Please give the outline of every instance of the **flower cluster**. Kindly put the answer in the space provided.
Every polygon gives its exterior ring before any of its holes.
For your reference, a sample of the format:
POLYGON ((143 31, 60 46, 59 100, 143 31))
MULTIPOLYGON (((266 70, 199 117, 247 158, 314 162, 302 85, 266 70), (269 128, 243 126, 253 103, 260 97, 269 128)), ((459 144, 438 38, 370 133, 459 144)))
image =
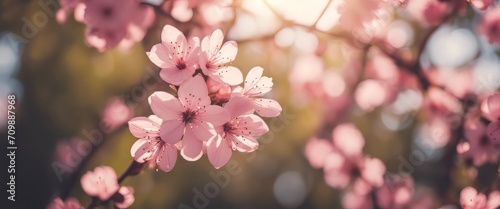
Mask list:
POLYGON ((76 20, 87 24, 86 35, 86 43, 90 46, 94 47, 101 52, 117 46, 124 50, 131 48, 136 42, 140 42, 144 37, 148 28, 151 26, 155 18, 154 9, 146 5, 142 5, 140 0, 60 0, 61 8, 57 13, 57 18, 58 22, 63 23, 67 20, 67 15, 73 11, 76 20))
POLYGON ((196 161, 206 152, 211 163, 217 168, 224 166, 229 160, 234 149, 240 152, 254 152, 258 147, 257 138, 270 130, 265 123, 256 113, 264 117, 277 117, 281 111, 281 106, 274 100, 261 97, 271 90, 273 85, 272 79, 263 75, 263 69, 259 67, 252 68, 246 77, 243 87, 237 86, 243 82, 242 72, 235 67, 228 65, 235 59, 237 51, 237 44, 233 41, 223 42, 224 37, 221 30, 217 30, 202 39, 195 37, 188 40, 181 31, 170 25, 165 25, 161 35, 161 43, 155 44, 147 54, 153 63, 161 68, 160 77, 167 82, 176 86, 177 96, 161 91, 154 92, 148 99, 151 108, 154 114, 148 117, 136 117, 129 121, 129 127, 132 134, 139 139, 132 147, 131 154, 138 163, 148 163, 150 167, 157 167, 166 172, 171 171, 175 165, 178 151, 185 160, 196 161))

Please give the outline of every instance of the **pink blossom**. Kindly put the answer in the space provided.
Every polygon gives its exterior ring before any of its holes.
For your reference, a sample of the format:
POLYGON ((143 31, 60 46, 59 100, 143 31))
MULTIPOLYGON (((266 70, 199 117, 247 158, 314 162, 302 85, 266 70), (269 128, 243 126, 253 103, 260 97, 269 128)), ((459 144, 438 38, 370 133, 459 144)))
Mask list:
POLYGON ((235 67, 227 65, 234 60, 238 51, 237 43, 233 41, 230 41, 223 43, 224 36, 221 30, 217 28, 212 34, 207 36, 202 40, 201 45, 201 52, 199 61, 199 65, 201 68, 204 74, 219 82, 225 83, 229 85, 237 85, 243 82, 243 77, 241 71, 235 67))
POLYGON ((383 185, 384 180, 383 176, 385 172, 385 165, 379 159, 367 157, 362 155, 362 149, 365 142, 358 130, 351 124, 342 124, 333 130, 333 144, 337 149, 326 157, 324 164, 325 179, 327 184, 335 188, 345 188, 350 184, 357 193, 362 194, 366 194, 373 188, 377 188, 383 185))
POLYGON ((432 68, 425 71, 429 80, 434 84, 442 86, 450 93, 459 98, 463 98, 473 93, 474 87, 474 78, 472 69, 453 70, 443 69, 438 69, 432 68), (461 85, 457 85, 458 82, 461 85))
POLYGON ((487 118, 492 121, 500 120, 500 93, 494 93, 486 98, 481 104, 481 110, 483 115, 487 118))
POLYGON ((107 127, 105 128, 111 129, 111 130, 116 128, 128 121, 134 115, 133 110, 120 99, 118 98, 112 98, 108 103, 103 111, 102 116, 101 122, 107 127))
POLYGON ((175 85, 179 85, 189 78, 191 78, 195 71, 198 60, 198 47, 199 43, 198 39, 190 39, 189 43, 183 33, 171 25, 165 25, 162 31, 161 38, 162 42, 153 46, 150 52, 147 52, 147 55, 154 64, 161 68, 160 77, 167 82, 175 85))
POLYGON ((486 10, 486 9, 494 4, 494 0, 466 0, 470 3, 476 8, 480 10, 486 10))
POLYGON ((119 185, 117 180, 117 176, 113 168, 106 166, 99 166, 94 169, 94 171, 89 171, 81 177, 81 184, 82 188, 86 194, 93 197, 97 197, 101 200, 107 200, 114 194, 118 191, 119 185))
POLYGON ((203 151, 202 152, 203 143, 216 136, 215 127, 222 125, 229 121, 228 115, 222 107, 215 105, 210 105, 211 101, 208 95, 208 90, 206 84, 201 76, 198 75, 189 79, 180 85, 178 92, 179 99, 168 93, 159 91, 154 93, 149 97, 149 101, 151 108, 155 114, 163 120, 160 129, 160 136, 165 143, 174 144, 182 140, 182 145, 181 154, 187 161, 195 161, 202 157, 203 151))
POLYGON ((174 168, 177 158, 177 149, 175 145, 165 142, 160 136, 160 127, 163 121, 163 120, 154 115, 147 117, 136 117, 129 121, 129 127, 130 131, 135 137, 139 138, 134 144, 131 149, 131 154, 135 161, 141 163, 150 162, 150 167, 154 167, 158 166, 162 171, 169 172, 174 168))
POLYGON ((57 197, 58 198, 53 199, 51 203, 47 206, 47 209, 84 209, 84 207, 79 203, 77 199, 73 198, 70 198, 65 201, 64 202, 61 198, 57 197))
POLYGON ((245 80, 243 88, 238 87, 233 90, 233 95, 248 98, 252 103, 255 110, 260 116, 265 117, 275 117, 281 114, 282 108, 280 104, 276 100, 262 98, 263 95, 271 91, 273 85, 272 78, 262 76, 264 70, 260 67, 253 67, 249 72, 245 80))
POLYGON ((460 196, 460 204, 463 209, 495 209, 500 206, 500 192, 498 191, 494 191, 489 194, 488 199, 486 195, 482 193, 478 193, 477 190, 471 187, 466 187, 461 191, 460 196))
POLYGON ((478 27, 478 32, 482 35, 486 37, 490 44, 491 43, 496 43, 496 44, 500 43, 500 7, 496 7, 488 11, 483 15, 480 23, 478 27))
POLYGON ((409 2, 407 9, 417 20, 427 25, 435 25, 440 23, 444 18, 448 12, 451 8, 451 3, 437 0, 414 0, 409 2))
POLYGON ((123 208, 127 208, 131 206, 135 200, 134 193, 134 189, 131 187, 126 186, 122 186, 118 191, 113 198, 113 200, 116 206, 117 207, 121 209, 123 208))
POLYGON ((394 92, 389 85, 383 82, 375 80, 369 79, 365 80, 358 85, 354 94, 354 98, 356 102, 360 108, 366 111, 372 111, 376 107, 389 102, 395 98, 394 92))
POLYGON ((85 23, 93 27, 109 29, 116 28, 123 28, 127 25, 130 18, 130 13, 134 7, 137 2, 136 0, 85 0, 86 7, 84 17, 85 23))
POLYGON ((358 28, 363 27, 364 24, 376 18, 377 18, 376 11, 380 7, 383 2, 380 0, 348 0, 344 1, 338 9, 339 14, 341 15, 339 20, 341 24, 345 27, 352 28, 358 28))
POLYGON ((94 47, 100 52, 102 52, 106 50, 114 47, 117 46, 126 35, 127 33, 126 28, 104 28, 88 27, 86 31, 86 43, 90 46, 94 47))
POLYGON ((229 160, 232 154, 232 150, 236 150, 240 152, 252 152, 258 149, 258 145, 257 137, 261 136, 269 131, 269 129, 265 122, 259 117, 253 114, 254 109, 251 103, 247 100, 242 98, 236 97, 225 104, 224 108, 228 113, 230 117, 230 121, 219 127, 219 134, 215 137, 209 140, 207 144, 207 152, 208 158, 215 168, 219 168, 225 165, 229 160))
POLYGON ((471 157, 473 160, 474 165, 478 166, 483 164, 487 162, 496 162, 500 153, 499 147, 493 145, 493 141, 487 136, 486 131, 486 126, 482 122, 477 119, 470 118, 465 121, 464 126, 465 137, 466 137, 471 148, 464 147, 460 148, 466 150, 465 155, 471 157))
POLYGON ((134 7, 132 13, 135 14, 129 18, 131 18, 129 23, 127 26, 127 32, 125 36, 119 44, 119 46, 122 51, 126 51, 130 49, 136 43, 142 41, 145 36, 148 29, 154 22, 156 16, 153 8, 142 6, 134 7))
POLYGON ((381 208, 402 209, 408 207, 412 199, 414 194, 413 181, 410 176, 397 176, 391 181, 386 182, 382 187, 378 189, 376 195, 377 199, 377 203, 381 208))
POLYGON ((325 161, 326 157, 331 153, 334 151, 333 145, 331 142, 324 139, 312 138, 307 143, 305 147, 304 153, 309 162, 313 168, 323 168, 325 161))

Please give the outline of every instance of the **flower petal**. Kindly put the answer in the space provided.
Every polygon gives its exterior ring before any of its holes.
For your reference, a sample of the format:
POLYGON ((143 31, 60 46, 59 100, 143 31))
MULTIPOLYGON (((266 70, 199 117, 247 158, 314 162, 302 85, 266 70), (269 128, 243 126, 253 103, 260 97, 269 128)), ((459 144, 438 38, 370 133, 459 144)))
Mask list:
POLYGON ((195 161, 199 159, 200 159, 203 154, 202 147, 203 147, 203 143, 195 134, 194 130, 191 128, 187 127, 185 131, 185 132, 182 143, 183 146, 181 150, 181 155, 185 160, 190 161, 195 161))
POLYGON ((204 80, 201 76, 198 75, 189 79, 179 87, 178 95, 181 102, 184 108, 184 109, 188 109, 195 110, 201 107, 210 105, 210 98, 208 95, 208 90, 206 84, 204 80))
POLYGON ((179 119, 181 118, 181 114, 183 111, 181 104, 177 98, 176 98, 172 95, 166 92, 158 91, 152 94, 148 99, 151 108, 154 114, 164 120, 174 120, 179 119))
POLYGON ((246 136, 240 135, 236 136, 231 134, 226 134, 226 136, 225 137, 232 142, 232 146, 237 150, 240 152, 246 152, 244 153, 252 152, 258 149, 259 145, 258 141, 252 136, 246 136))
POLYGON ((154 148, 150 142, 152 140, 143 139, 139 139, 133 144, 130 153, 131 151, 131 155, 135 160, 135 161, 139 163, 143 163, 150 160, 154 156, 155 152, 154 148))
POLYGON ((185 125, 182 121, 178 120, 167 120, 162 123, 160 130, 160 136, 163 141, 167 143, 172 145, 180 141, 184 133, 185 125))
POLYGON ((192 67, 188 67, 184 69, 180 70, 176 67, 178 66, 175 66, 167 68, 162 68, 162 69, 159 74, 162 79, 168 83, 178 86, 188 79, 191 78, 195 71, 196 70, 192 67))
POLYGON ((225 109, 219 106, 215 105, 210 105, 201 110, 204 110, 202 111, 200 110, 198 115, 199 119, 199 120, 211 123, 214 126, 219 126, 224 124, 228 122, 229 120, 229 115, 225 109))
POLYGON ((229 119, 233 119, 241 115, 245 115, 252 114, 255 110, 253 106, 252 101, 246 98, 240 97, 235 97, 231 99, 224 105, 224 107, 229 115, 229 119))
POLYGON ((165 144, 160 152, 158 156, 159 158, 158 167, 162 170, 166 172, 167 172, 171 171, 174 167, 176 163, 177 157, 177 149, 173 146, 165 144))
POLYGON ((144 117, 137 117, 132 119, 128 122, 129 126, 129 129, 132 134, 133 135, 138 138, 143 138, 153 136, 158 136, 159 134, 159 128, 160 124, 157 123, 148 118, 144 117))
POLYGON ((170 55, 169 49, 164 45, 161 43, 154 45, 149 52, 145 52, 150 60, 157 66, 161 68, 172 68, 176 67, 174 63, 172 61, 169 55, 170 55))
POLYGON ((253 99, 255 109, 258 114, 263 117, 276 117, 280 115, 282 110, 282 109, 281 105, 276 101, 271 99, 258 98, 260 99, 253 99))
POLYGON ((193 128, 194 134, 199 140, 204 141, 209 141, 211 138, 215 137, 217 133, 214 127, 211 123, 205 122, 198 122, 191 124, 191 126, 192 130, 193 128))
POLYGON ((226 164, 229 160, 232 154, 232 150, 226 139, 221 137, 219 134, 218 136, 211 139, 207 144, 207 152, 208 158, 211 163, 214 167, 218 169, 226 164))
POLYGON ((235 122, 238 123, 238 128, 235 129, 234 132, 244 136, 260 136, 268 132, 269 130, 268 126, 267 125, 261 118, 256 115, 252 114, 248 115, 239 116, 235 122))
POLYGON ((176 42, 177 41, 179 37, 185 37, 183 33, 176 28, 170 25, 165 25, 162 30, 161 37, 162 43, 168 44, 172 44, 176 42))
POLYGON ((222 66, 214 72, 209 74, 208 75, 213 79, 219 82, 225 83, 232 86, 241 84, 243 81, 243 76, 241 72, 238 68, 231 66, 222 66))

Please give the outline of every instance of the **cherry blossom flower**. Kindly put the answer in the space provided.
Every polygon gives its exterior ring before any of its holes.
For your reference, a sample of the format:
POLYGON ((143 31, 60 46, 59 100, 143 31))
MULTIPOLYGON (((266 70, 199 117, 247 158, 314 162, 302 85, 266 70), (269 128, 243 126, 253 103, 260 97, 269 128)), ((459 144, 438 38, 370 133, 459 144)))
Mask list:
POLYGON ((81 184, 82 188, 86 194, 93 197, 97 197, 101 200, 106 200, 110 198, 114 194, 118 191, 119 185, 117 180, 117 176, 113 168, 106 166, 99 166, 94 169, 94 171, 89 171, 81 177, 81 184))
POLYGON ((472 5, 476 8, 480 10, 486 10, 486 9, 494 4, 494 0, 466 0, 472 5))
POLYGON ((353 190, 349 189, 345 194, 343 194, 341 203, 343 207, 343 208, 354 209, 372 209, 373 207, 373 203, 369 194, 360 194, 353 190))
POLYGON ((313 168, 323 168, 325 161, 326 157, 331 153, 334 151, 333 144, 329 141, 325 139, 311 138, 307 143, 305 147, 304 153, 310 164, 313 168))
POLYGON ((229 41, 223 44, 222 45, 224 37, 222 32, 219 28, 211 34, 202 39, 201 46, 201 53, 199 59, 199 65, 202 70, 204 74, 210 77, 216 81, 225 83, 229 85, 237 85, 243 82, 243 78, 241 71, 235 67, 231 66, 226 66, 235 59, 238 50, 237 43, 233 41, 229 41))
POLYGON ((500 7, 496 7, 492 9, 487 11, 482 17, 481 21, 478 27, 478 33, 486 37, 489 43, 493 43, 497 44, 500 43, 500 7))
POLYGON ((258 145, 257 137, 261 136, 269 131, 269 129, 265 122, 259 117, 253 114, 254 110, 252 104, 245 99, 237 97, 231 100, 224 106, 230 117, 230 121, 219 127, 219 135, 209 140, 207 144, 207 154, 210 161, 213 164, 215 168, 219 168, 225 165, 229 160, 232 154, 232 150, 236 150, 240 152, 252 152, 258 149, 258 145))
POLYGON ((491 121, 495 121, 500 120, 500 93, 495 93, 491 95, 490 95, 484 100, 482 101, 481 106, 482 115, 491 121))
POLYGON ((56 13, 56 19, 58 22, 59 23, 65 23, 67 19, 68 14, 79 4, 81 0, 59 0, 59 3, 60 7, 56 13))
POLYGON ((134 115, 133 110, 120 99, 118 98, 112 98, 108 103, 103 111, 101 121, 101 123, 105 125, 107 129, 112 130, 123 124, 129 120, 134 115))
POLYGON ((78 201, 78 200, 74 198, 70 198, 65 201, 64 202, 61 198, 57 197, 58 198, 53 199, 51 203, 48 205, 47 209, 84 209, 84 208, 78 201))
POLYGON ((400 209, 407 208, 411 202, 412 198, 414 194, 413 181, 410 176, 403 175, 401 176, 397 176, 390 181, 386 181, 384 185, 381 188, 377 189, 376 198, 377 196, 377 204, 382 208, 400 209))
POLYGON ((361 82, 356 89, 354 94, 354 98, 356 102, 360 108, 366 111, 372 111, 376 107, 381 105, 385 103, 388 103, 394 99, 395 97, 394 91, 392 89, 389 85, 383 82, 371 79, 369 79, 361 82))
POLYGON ((367 157, 362 155, 362 149, 365 142, 360 132, 351 124, 341 124, 334 129, 333 134, 333 144, 336 149, 327 156, 325 160, 323 169, 325 173, 325 180, 328 185, 335 188, 346 188, 350 183, 353 189, 359 194, 366 194, 374 188, 377 188, 383 185, 384 181, 383 176, 385 172, 385 165, 379 159, 367 157))
POLYGON ((202 152, 203 143, 216 136, 215 127, 222 125, 229 121, 228 115, 222 107, 215 105, 210 105, 210 101, 206 84, 201 76, 197 75, 180 85, 178 92, 179 99, 168 93, 159 91, 152 94, 149 98, 149 103, 154 113, 163 120, 160 129, 160 136, 166 143, 175 144, 182 139, 182 145, 181 154, 187 161, 195 161, 202 157, 203 151, 202 152))
POLYGON ((177 150, 176 146, 165 142, 160 136, 160 127, 163 121, 163 120, 154 115, 147 117, 136 117, 129 121, 129 127, 130 131, 135 137, 139 138, 134 144, 131 149, 131 154, 135 161, 141 163, 149 162, 151 168, 158 166, 162 171, 169 172, 174 168, 177 158, 177 150))
POLYGON ((379 0, 346 0, 348 1, 343 1, 342 5, 338 9, 339 14, 341 15, 339 19, 340 23, 346 27, 353 28, 358 28, 363 27, 364 24, 371 21, 372 19, 377 18, 376 11, 380 7, 383 2, 379 0))
POLYGON ((135 200, 134 193, 134 189, 131 187, 126 186, 122 186, 118 191, 113 197, 113 200, 116 206, 117 207, 121 209, 123 208, 127 208, 131 206, 135 200))
POLYGON ((272 78, 262 76, 264 70, 260 67, 253 67, 249 72, 245 80, 243 88, 238 87, 233 90, 233 96, 245 97, 251 100, 256 111, 260 116, 265 117, 275 117, 281 114, 282 108, 278 102, 274 100, 262 98, 263 95, 267 93, 271 90, 273 85, 272 78))
POLYGON ((465 137, 467 138, 470 148, 464 147, 460 148, 466 151, 466 156, 472 157, 474 165, 478 166, 483 164, 487 162, 494 162, 498 161, 498 157, 500 153, 500 147, 493 145, 493 141, 487 136, 486 131, 486 126, 482 122, 477 119, 472 118, 465 121, 464 126, 465 137))
POLYGON ((198 60, 198 50, 199 40, 194 38, 189 40, 189 43, 183 33, 176 28, 170 25, 165 25, 162 31, 161 38, 162 42, 153 46, 151 50, 147 54, 151 61, 156 65, 161 68, 160 77, 167 82, 178 86, 186 80, 192 77, 195 71, 198 60))
POLYGON ((442 21, 446 15, 451 6, 449 2, 444 2, 437 0, 416 0, 412 1, 409 1, 407 8, 410 13, 418 20, 422 23, 428 25, 435 25, 442 21))
POLYGON ((500 192, 498 191, 494 191, 489 194, 488 199, 486 195, 482 193, 478 193, 477 190, 471 187, 466 187, 461 191, 460 196, 460 204, 463 209, 495 209, 500 206, 500 192))

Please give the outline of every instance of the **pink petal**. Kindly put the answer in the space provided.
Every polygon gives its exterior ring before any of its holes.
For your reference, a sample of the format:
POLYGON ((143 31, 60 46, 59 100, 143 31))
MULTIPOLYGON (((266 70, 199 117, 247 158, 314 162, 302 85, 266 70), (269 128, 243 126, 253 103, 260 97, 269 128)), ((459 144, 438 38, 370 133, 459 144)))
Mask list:
POLYGON ((350 181, 350 177, 346 169, 343 169, 344 165, 346 162, 345 158, 339 153, 335 152, 331 152, 325 159, 324 166, 324 174, 325 182, 330 186, 334 188, 344 188, 348 185, 350 181))
POLYGON ((270 130, 269 129, 266 123, 261 118, 256 115, 252 114, 248 114, 250 115, 244 115, 239 117, 236 122, 238 123, 238 128, 234 131, 239 134, 241 135, 248 136, 260 136, 268 132, 270 130))
POLYGON ((276 117, 280 115, 282 110, 282 109, 281 105, 276 101, 271 99, 258 98, 260 99, 253 99, 255 109, 258 114, 263 117, 276 117))
POLYGON ((150 136, 158 136, 159 132, 159 128, 160 124, 157 123, 148 118, 144 117, 137 117, 132 119, 128 122, 129 126, 129 129, 132 134, 133 135, 138 138, 144 138, 150 136))
POLYGON ((163 28, 161 35, 161 37, 162 43, 167 44, 171 44, 177 42, 179 39, 179 37, 184 37, 185 40, 185 38, 184 34, 176 28, 170 25, 165 25, 163 28))
POLYGON ((185 125, 181 120, 167 120, 162 123, 160 130, 160 136, 163 141, 167 143, 172 145, 180 141, 184 133, 185 125))
MULTIPOLYGON (((234 61, 238 51, 238 47, 236 42, 234 41, 227 41, 227 42, 223 44, 222 49, 221 47, 217 54, 213 55, 215 56, 214 65, 223 64, 225 64, 234 61)), ((218 51, 213 51, 216 52, 218 51)))
POLYGON ((210 77, 219 82, 225 83, 232 86, 241 84, 243 81, 243 76, 241 72, 238 68, 231 66, 222 66, 214 72, 208 75, 210 76, 210 77))
POLYGON ((218 136, 211 139, 207 144, 207 152, 208 158, 211 163, 214 167, 218 169, 226 164, 229 160, 231 158, 232 152, 231 146, 230 146, 225 138, 222 138, 219 134, 218 136))
POLYGON ((214 127, 211 123, 205 122, 197 122, 195 123, 190 125, 194 132, 194 134, 199 140, 204 141, 209 141, 209 140, 217 135, 217 133, 214 127))
POLYGON ((486 130, 486 133, 490 140, 495 144, 500 144, 500 120, 496 120, 498 121, 491 122, 488 126, 486 130))
POLYGON ((323 166, 325 162, 325 158, 332 152, 333 152, 333 147, 331 143, 329 141, 321 139, 314 138, 310 140, 309 140, 306 145, 304 150, 304 154, 313 168, 323 168, 323 166))
POLYGON ((383 185, 384 180, 383 176, 386 170, 384 163, 380 160, 376 158, 365 158, 364 162, 365 166, 361 169, 361 174, 364 179, 373 186, 375 187, 379 187, 383 185))
POLYGON ((216 53, 218 53, 222 45, 222 44, 224 37, 224 36, 221 30, 220 29, 216 29, 209 37, 209 43, 208 41, 209 47, 207 50, 212 54, 209 54, 210 57, 215 56, 216 56, 216 53))
POLYGON ((259 81, 263 74, 263 68, 261 67, 253 67, 248 73, 245 79, 244 86, 245 91, 250 89, 251 87, 256 85, 259 81))
POLYGON ((199 115, 198 115, 200 120, 202 121, 211 123, 214 126, 220 126, 224 124, 229 121, 229 116, 226 110, 223 108, 219 106, 215 105, 209 105, 204 108, 203 112, 200 111, 199 115))
POLYGON ((159 157, 158 167, 162 170, 166 172, 167 172, 171 171, 174 167, 176 163, 177 157, 177 150, 174 146, 166 145, 164 147, 163 145, 163 150, 161 150, 158 157, 159 157))
POLYGON ((259 145, 258 141, 252 136, 234 135, 230 134, 226 134, 225 138, 231 141, 231 144, 237 151, 242 152, 249 153, 247 152, 252 152, 258 149, 259 145))
POLYGON ((160 43, 153 46, 150 51, 146 53, 149 59, 157 66, 161 68, 176 68, 176 67, 173 61, 171 60, 170 55, 171 52, 169 50, 164 44, 160 43))
POLYGON ((487 106, 489 114, 492 118, 499 119, 500 119, 500 94, 496 93, 497 94, 490 95, 487 99, 487 106))
POLYGON ((148 99, 149 103, 154 114, 163 119, 164 120, 175 120, 183 118, 181 114, 183 111, 181 104, 177 98, 167 92, 157 91, 152 94, 148 99))
POLYGON ((340 149, 344 154, 351 156, 360 155, 365 144, 365 141, 362 135, 356 127, 352 124, 341 124, 334 129, 332 134, 333 140, 334 145, 340 149))
POLYGON ((204 80, 201 76, 198 75, 189 79, 179 87, 178 96, 185 110, 186 109, 196 110, 200 107, 206 106, 210 105, 210 99, 208 95, 208 90, 206 84, 204 80))
POLYGON ((162 79, 168 83, 178 86, 188 79, 191 78, 195 71, 195 69, 191 67, 187 67, 186 69, 180 70, 176 67, 178 66, 172 66, 174 67, 162 68, 160 72, 160 76, 162 79))
POLYGON ((181 150, 181 155, 185 160, 190 161, 196 161, 202 157, 203 153, 202 148, 203 142, 199 139, 196 136, 194 130, 191 128, 186 128, 186 130, 183 139, 183 146, 181 150))
POLYGON ((151 160, 155 153, 154 147, 150 144, 150 140, 144 139, 139 139, 133 144, 130 153, 131 151, 131 156, 134 158, 136 162, 141 163, 151 160))
POLYGON ((115 202, 116 207, 120 208, 120 209, 129 207, 134 203, 135 199, 134 195, 134 191, 133 187, 127 186, 122 186, 117 192, 123 196, 123 201, 121 202, 115 202))
POLYGON ((235 97, 231 99, 224 105, 224 107, 229 115, 229 119, 233 119, 241 115, 246 115, 251 114, 254 112, 254 108, 251 100, 241 97, 235 97))
POLYGON ((488 197, 488 208, 491 209, 498 208, 500 205, 500 192, 498 191, 494 191, 490 193, 488 197))

